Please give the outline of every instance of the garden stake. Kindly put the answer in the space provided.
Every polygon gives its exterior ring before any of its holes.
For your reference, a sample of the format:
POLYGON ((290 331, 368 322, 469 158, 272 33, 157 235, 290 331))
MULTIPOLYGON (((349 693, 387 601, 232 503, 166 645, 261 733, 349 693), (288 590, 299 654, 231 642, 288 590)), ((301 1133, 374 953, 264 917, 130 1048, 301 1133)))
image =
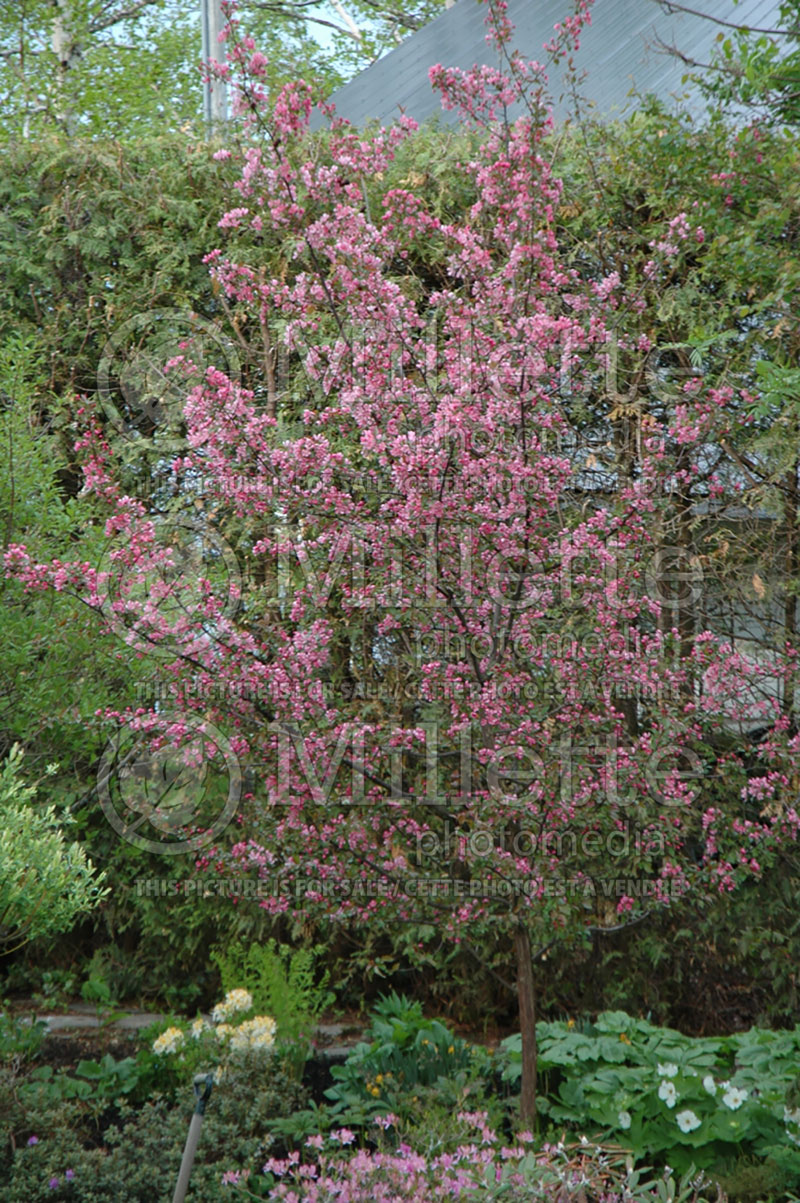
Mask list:
POLYGON ((214 1081, 213 1074, 197 1074, 193 1082, 196 1101, 195 1109, 190 1124, 177 1183, 173 1197, 172 1203, 184 1203, 199 1137, 206 1105, 210 1096, 214 1081))

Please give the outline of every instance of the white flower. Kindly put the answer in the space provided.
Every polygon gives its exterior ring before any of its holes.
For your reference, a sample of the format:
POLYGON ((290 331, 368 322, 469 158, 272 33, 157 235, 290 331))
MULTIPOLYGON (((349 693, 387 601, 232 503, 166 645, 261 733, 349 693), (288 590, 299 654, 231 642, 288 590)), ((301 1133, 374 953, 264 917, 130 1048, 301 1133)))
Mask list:
POLYGON ((672 1078, 676 1076, 678 1072, 678 1066, 672 1063, 663 1064, 657 1064, 657 1071, 660 1076, 668 1078, 672 1078))
POLYGON ((711 1075, 706 1075, 703 1080, 702 1084, 704 1088, 710 1095, 715 1096, 717 1091, 717 1085, 714 1079, 711 1075))
POLYGON ((683 1133, 688 1133, 700 1126, 701 1121, 692 1110, 687 1109, 677 1114, 676 1119, 679 1127, 683 1133))
POLYGON ((795 1108, 793 1111, 784 1106, 783 1114, 785 1123, 800 1124, 800 1108, 795 1108))
POLYGON ((207 1027, 205 1020, 201 1017, 199 1017, 193 1021, 190 1027, 190 1033, 193 1039, 198 1039, 203 1033, 207 1027))
POLYGON ((748 1091, 734 1087, 727 1083, 727 1089, 722 1100, 725 1105, 733 1110, 737 1110, 748 1097, 748 1091))
POLYGON ((252 995, 244 989, 235 989, 228 992, 223 1001, 213 1009, 211 1017, 214 1024, 226 1021, 234 1014, 250 1010, 253 1005, 252 995))
POLYGON ((631 1126, 631 1114, 627 1111, 620 1111, 618 1115, 618 1125, 621 1129, 628 1130, 631 1126))
POLYGON ((672 1082, 666 1080, 661 1082, 658 1092, 658 1097, 665 1102, 668 1108, 673 1108, 676 1104, 678 1098, 676 1088, 672 1082))
POLYGON ((230 1046, 232 1050, 254 1049, 265 1050, 271 1048, 275 1041, 276 1023, 271 1017, 258 1016, 241 1024, 231 1032, 230 1046))
POLYGON ((171 1054, 176 1052, 183 1043, 184 1039, 184 1032, 179 1028, 175 1027, 171 1027, 166 1030, 153 1042, 152 1051, 158 1055, 171 1054))

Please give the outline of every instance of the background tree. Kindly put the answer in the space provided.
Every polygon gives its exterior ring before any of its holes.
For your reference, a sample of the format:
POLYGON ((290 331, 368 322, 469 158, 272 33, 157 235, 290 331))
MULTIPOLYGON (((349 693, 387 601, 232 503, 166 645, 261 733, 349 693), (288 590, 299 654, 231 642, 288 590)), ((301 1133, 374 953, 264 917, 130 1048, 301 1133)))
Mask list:
MULTIPOLYGON (((170 0, 17 0, 0 6, 0 134, 6 138, 31 137, 57 128, 74 136, 128 137, 179 132, 202 134, 201 27, 199 3, 170 0), (143 87, 142 63, 148 64, 143 87)), ((266 80, 273 89, 298 74, 317 80, 320 90, 330 91, 441 10, 444 0, 423 0, 411 11, 382 0, 348 0, 347 4, 302 0, 274 3, 246 0, 240 10, 269 58, 266 80)))
POLYGON ((691 57, 678 45, 661 45, 663 49, 676 56, 690 68, 692 77, 712 105, 740 105, 762 120, 796 125, 800 116, 800 7, 796 0, 784 0, 779 9, 779 19, 776 24, 756 27, 721 19, 700 5, 691 7, 669 0, 656 0, 668 13, 683 12, 703 17, 719 27, 716 49, 709 63, 703 63, 691 57))

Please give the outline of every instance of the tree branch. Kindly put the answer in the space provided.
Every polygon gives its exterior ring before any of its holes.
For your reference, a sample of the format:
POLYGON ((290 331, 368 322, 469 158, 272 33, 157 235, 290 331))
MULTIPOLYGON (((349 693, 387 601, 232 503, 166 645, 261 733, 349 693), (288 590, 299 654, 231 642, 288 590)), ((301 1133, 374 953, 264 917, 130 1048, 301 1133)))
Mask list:
POLYGON ((682 13, 699 17, 718 25, 748 33, 761 33, 774 36, 795 37, 800 33, 800 27, 786 30, 753 26, 748 24, 731 22, 715 16, 710 13, 697 10, 676 2, 676 0, 656 0, 660 7, 669 15, 676 13, 682 13))
POLYGON ((160 0, 136 0, 127 7, 113 12, 107 12, 109 5, 104 6, 97 18, 89 24, 90 33, 96 33, 109 28, 121 21, 136 16, 144 9, 158 4, 160 0))
POLYGON ((361 35, 346 27, 324 18, 298 12, 293 10, 307 7, 311 4, 316 3, 316 0, 299 0, 289 8, 285 4, 265 2, 259 3, 253 7, 269 12, 278 17, 289 19, 311 22, 330 28, 349 37, 358 42, 362 40, 361 35))

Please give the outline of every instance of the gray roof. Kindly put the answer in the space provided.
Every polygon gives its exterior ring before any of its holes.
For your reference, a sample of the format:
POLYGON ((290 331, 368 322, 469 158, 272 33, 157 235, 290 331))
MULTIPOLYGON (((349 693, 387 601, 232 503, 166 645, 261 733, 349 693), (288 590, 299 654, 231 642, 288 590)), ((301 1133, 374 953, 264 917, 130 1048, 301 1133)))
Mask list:
MULTIPOLYGON (((658 51, 657 42, 676 45, 693 59, 707 62, 721 25, 686 13, 666 14, 655 0, 594 0, 591 25, 582 32, 580 49, 575 58, 577 68, 589 72, 580 91, 594 103, 597 115, 616 116, 635 105, 631 89, 665 98, 686 96, 689 88, 681 82, 687 68, 675 57, 658 51)), ((339 115, 358 127, 375 120, 385 125, 403 111, 420 122, 439 114, 441 121, 452 124, 459 119, 453 112, 443 112, 428 79, 428 69, 435 64, 468 68, 478 63, 501 67, 496 50, 485 43, 487 5, 473 0, 460 0, 330 96, 339 115)), ((570 0, 508 0, 508 16, 516 27, 514 44, 533 59, 540 55, 543 44, 552 37, 554 24, 571 10, 570 0)), ((683 0, 689 6, 726 21, 768 28, 776 26, 780 4, 771 0, 683 0)), ((550 78, 556 114, 564 114, 568 107, 558 101, 563 85, 558 68, 550 78)), ((693 108, 702 108, 695 96, 693 108)))

